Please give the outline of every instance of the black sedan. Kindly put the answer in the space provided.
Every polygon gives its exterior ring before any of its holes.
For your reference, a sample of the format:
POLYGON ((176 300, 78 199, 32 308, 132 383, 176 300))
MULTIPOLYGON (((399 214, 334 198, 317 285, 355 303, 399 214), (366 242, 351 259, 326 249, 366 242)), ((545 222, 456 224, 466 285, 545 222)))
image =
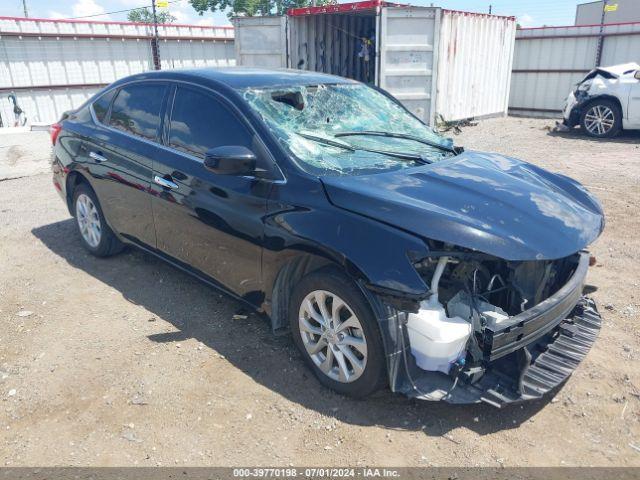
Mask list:
POLYGON ((91 254, 104 257, 119 253, 125 245, 134 245, 175 265, 264 313, 274 331, 290 331, 306 362, 323 384, 347 395, 365 396, 385 386, 413 397, 457 403, 485 402, 498 406, 539 397, 563 382, 587 353, 601 328, 595 304, 582 293, 591 256, 584 249, 599 236, 605 224, 600 203, 576 181, 512 158, 464 150, 436 134, 385 91, 339 77, 300 71, 272 71, 235 68, 153 72, 126 77, 110 85, 52 127, 54 184, 76 220, 82 244, 91 254))

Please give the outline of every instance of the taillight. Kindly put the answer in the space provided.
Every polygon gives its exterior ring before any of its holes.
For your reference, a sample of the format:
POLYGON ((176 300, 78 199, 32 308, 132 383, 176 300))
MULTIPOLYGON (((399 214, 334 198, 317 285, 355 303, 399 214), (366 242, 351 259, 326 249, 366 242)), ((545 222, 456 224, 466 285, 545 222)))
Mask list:
POLYGON ((53 145, 55 145, 59 134, 62 128, 62 126, 60 123, 56 123, 51 125, 49 130, 51 138, 52 144, 53 145))

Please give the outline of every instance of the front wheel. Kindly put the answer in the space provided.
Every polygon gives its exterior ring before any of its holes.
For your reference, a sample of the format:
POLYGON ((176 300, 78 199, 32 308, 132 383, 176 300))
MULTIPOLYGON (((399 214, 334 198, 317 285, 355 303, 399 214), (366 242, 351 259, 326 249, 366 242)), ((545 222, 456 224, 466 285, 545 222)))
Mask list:
POLYGON ((581 125, 584 131, 590 136, 597 138, 609 138, 613 137, 619 133, 622 127, 622 113, 619 107, 616 103, 609 100, 596 100, 585 107, 581 117, 581 125))
POLYGON ((293 292, 289 312, 291 328, 295 343, 307 363, 321 383, 340 393, 355 397, 364 397, 376 391, 384 385, 385 377, 385 358, 378 324, 367 301, 351 280, 336 270, 324 269, 312 273, 302 279, 293 292))

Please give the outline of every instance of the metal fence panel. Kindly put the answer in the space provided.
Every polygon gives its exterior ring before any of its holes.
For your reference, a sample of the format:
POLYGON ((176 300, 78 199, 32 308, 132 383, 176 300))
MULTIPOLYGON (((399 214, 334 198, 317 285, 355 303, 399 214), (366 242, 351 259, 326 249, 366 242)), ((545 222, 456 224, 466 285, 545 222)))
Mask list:
POLYGON ((205 67, 218 67, 231 66, 235 65, 235 50, 234 43, 229 41, 212 43, 201 40, 183 40, 181 41, 171 40, 160 41, 160 52, 162 69, 205 67))
MULTIPOLYGON (((7 98, 11 93, 15 96, 29 123, 51 123, 57 120, 64 111, 77 107, 103 86, 123 77, 153 69, 152 30, 149 25, 126 22, 97 22, 32 19, 0 17, 0 116, 3 127, 12 126, 14 122, 13 104, 7 98)), ((203 66, 235 66, 234 33, 233 27, 212 27, 174 24, 158 26, 161 68, 189 68, 203 66)))
MULTIPOLYGON (((103 35, 118 37, 127 36, 150 36, 152 28, 147 24, 127 22, 103 22, 76 20, 61 20, 7 17, 0 17, 0 32, 7 33, 38 34, 79 35, 90 35, 94 36, 103 35)), ((232 27, 224 26, 209 26, 169 24, 158 26, 159 36, 164 38, 175 37, 203 37, 211 39, 234 39, 234 32, 232 27)))
MULTIPOLYGON (((82 87, 76 88, 61 87, 52 89, 34 89, 22 90, 15 93, 28 124, 39 123, 52 123, 58 120, 65 111, 78 107, 99 90, 99 87, 82 87)), ((4 93, 0 98, 0 113, 4 127, 14 126, 13 104, 4 93)))
POLYGON ((85 38, 73 40, 64 38, 60 39, 48 37, 3 37, 0 49, 0 89, 43 86, 58 86, 80 84, 106 84, 124 76, 145 71, 152 68, 150 43, 148 41, 124 40, 107 38, 91 39, 85 38))
POLYGON ((640 63, 640 23, 635 24, 635 34, 624 34, 624 32, 629 30, 629 26, 618 26, 608 29, 617 33, 615 36, 608 37, 603 44, 603 65, 612 65, 626 63, 633 61, 640 63))

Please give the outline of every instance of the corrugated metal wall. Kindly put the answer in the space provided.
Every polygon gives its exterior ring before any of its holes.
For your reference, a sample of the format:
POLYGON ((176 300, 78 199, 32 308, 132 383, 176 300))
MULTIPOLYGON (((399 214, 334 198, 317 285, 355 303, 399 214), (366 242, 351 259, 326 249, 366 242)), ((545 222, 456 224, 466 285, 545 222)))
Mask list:
MULTIPOLYGON (((153 69, 150 25, 121 22, 62 21, 0 17, 0 114, 3 126, 12 126, 14 122, 13 105, 8 98, 8 94, 14 94, 29 123, 53 123, 65 111, 78 106, 102 87, 121 77, 153 69)), ((229 27, 210 27, 179 25, 159 26, 159 50, 162 69, 204 66, 235 66, 234 31, 229 27)))
MULTIPOLYGON (((509 113, 516 115, 551 117, 560 117, 564 102, 571 88, 596 66, 596 59, 600 26, 572 26, 562 27, 523 29, 517 31, 509 106, 509 113)), ((601 65, 606 66, 636 61, 640 63, 640 23, 630 23, 604 26, 603 44, 601 65)))
POLYGON ((516 28, 515 18, 495 16, 443 10, 440 31, 437 79, 436 113, 448 121, 500 115, 506 115, 509 95, 516 28))

